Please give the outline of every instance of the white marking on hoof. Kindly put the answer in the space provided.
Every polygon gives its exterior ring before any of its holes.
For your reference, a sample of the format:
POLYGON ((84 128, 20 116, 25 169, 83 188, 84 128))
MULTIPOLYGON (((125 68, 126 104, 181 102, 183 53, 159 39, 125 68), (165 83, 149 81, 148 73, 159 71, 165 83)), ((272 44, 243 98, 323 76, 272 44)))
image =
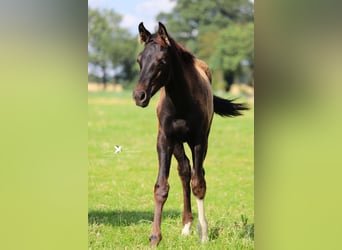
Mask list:
POLYGON ((202 226, 200 222, 198 222, 198 231, 201 244, 202 243, 208 242, 209 241, 208 236, 207 229, 208 231, 207 226, 207 221, 205 221, 205 222, 202 226))
POLYGON ((191 225, 193 223, 189 222, 185 224, 182 230, 182 235, 186 236, 190 235, 190 231, 191 225))
POLYGON ((196 199, 198 210, 198 230, 199 236, 201 243, 207 242, 208 240, 208 225, 205 217, 204 208, 204 200, 196 199))

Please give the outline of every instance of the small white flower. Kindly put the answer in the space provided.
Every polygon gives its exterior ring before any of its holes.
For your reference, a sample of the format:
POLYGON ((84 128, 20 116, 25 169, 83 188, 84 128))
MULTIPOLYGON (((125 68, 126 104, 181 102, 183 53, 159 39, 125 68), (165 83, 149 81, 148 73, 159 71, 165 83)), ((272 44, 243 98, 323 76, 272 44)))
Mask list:
POLYGON ((116 154, 121 152, 122 150, 122 146, 116 145, 114 147, 115 152, 114 153, 116 154))

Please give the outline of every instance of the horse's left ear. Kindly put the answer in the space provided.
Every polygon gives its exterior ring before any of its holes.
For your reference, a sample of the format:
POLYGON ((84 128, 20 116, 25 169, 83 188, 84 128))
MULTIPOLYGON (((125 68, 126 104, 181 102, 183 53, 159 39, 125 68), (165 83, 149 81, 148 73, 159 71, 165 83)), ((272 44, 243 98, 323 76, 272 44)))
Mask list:
POLYGON ((139 33, 139 37, 140 43, 144 42, 145 43, 148 41, 151 36, 151 33, 144 27, 143 22, 141 22, 138 27, 139 33))
POLYGON ((165 26, 160 22, 159 21, 158 35, 160 36, 167 46, 171 46, 170 40, 165 26))

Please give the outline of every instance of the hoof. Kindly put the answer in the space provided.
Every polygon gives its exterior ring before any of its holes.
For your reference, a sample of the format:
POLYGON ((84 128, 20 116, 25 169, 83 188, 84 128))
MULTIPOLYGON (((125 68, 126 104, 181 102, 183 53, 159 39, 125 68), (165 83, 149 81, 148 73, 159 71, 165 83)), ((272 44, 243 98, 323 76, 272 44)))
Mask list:
POLYGON ((209 241, 209 240, 208 236, 205 236, 201 238, 200 241, 201 243, 205 243, 209 241))
POLYGON ((157 235, 151 235, 149 239, 150 242, 150 246, 153 247, 158 245, 162 238, 162 237, 161 235, 155 236, 157 235))
POLYGON ((208 234, 207 223, 205 220, 202 226, 199 222, 198 224, 198 228, 199 238, 201 243, 204 243, 209 241, 208 234))
POLYGON ((189 236, 190 235, 190 231, 191 225, 193 223, 189 222, 185 224, 182 231, 182 235, 185 236, 189 236))

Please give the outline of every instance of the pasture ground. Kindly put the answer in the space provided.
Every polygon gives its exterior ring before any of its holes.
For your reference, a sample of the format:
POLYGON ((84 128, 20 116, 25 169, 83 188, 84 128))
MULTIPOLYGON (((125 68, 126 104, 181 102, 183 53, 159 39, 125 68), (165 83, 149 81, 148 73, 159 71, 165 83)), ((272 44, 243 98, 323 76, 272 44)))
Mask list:
MULTIPOLYGON (((157 158, 156 149, 157 121, 155 109, 157 96, 152 99, 149 107, 143 109, 134 105, 130 92, 124 91, 120 93, 102 92, 88 93, 88 249, 148 249, 148 240, 154 211, 153 188, 157 173, 157 158), (119 153, 115 154, 114 145, 120 145, 123 150, 119 153)), ((192 194, 192 209, 195 218, 190 236, 186 237, 181 236, 182 224, 182 190, 177 171, 177 163, 173 158, 169 177, 170 189, 169 196, 164 208, 162 227, 163 239, 159 245, 159 249, 254 249, 254 113, 253 108, 242 116, 234 118, 222 118, 215 114, 209 138, 209 147, 204 167, 206 172, 207 188, 205 203, 206 214, 209 227, 209 243, 200 245, 197 231, 197 209, 195 200, 192 194)), ((188 157, 192 159, 187 146, 188 157)))

